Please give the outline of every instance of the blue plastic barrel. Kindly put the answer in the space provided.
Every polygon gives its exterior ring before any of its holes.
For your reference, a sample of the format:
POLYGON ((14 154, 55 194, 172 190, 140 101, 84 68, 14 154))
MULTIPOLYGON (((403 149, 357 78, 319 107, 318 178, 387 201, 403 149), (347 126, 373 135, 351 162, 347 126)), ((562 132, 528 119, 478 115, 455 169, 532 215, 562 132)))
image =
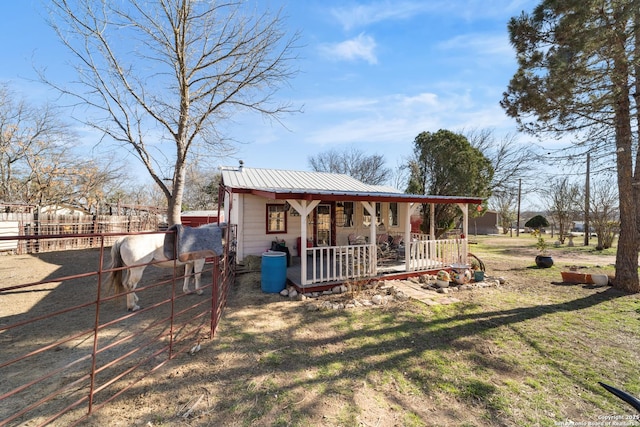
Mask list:
POLYGON ((286 287, 286 272, 287 266, 286 253, 277 251, 267 251, 262 254, 261 267, 261 288, 263 292, 270 293, 279 293, 286 287))

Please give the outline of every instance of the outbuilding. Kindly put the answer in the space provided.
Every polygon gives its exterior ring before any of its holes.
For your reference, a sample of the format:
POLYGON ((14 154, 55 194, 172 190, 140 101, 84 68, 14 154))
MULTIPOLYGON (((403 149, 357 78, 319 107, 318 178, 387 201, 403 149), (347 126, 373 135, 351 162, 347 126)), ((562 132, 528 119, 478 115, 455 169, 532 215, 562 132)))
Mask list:
POLYGON ((303 171, 250 168, 241 166, 221 168, 221 199, 227 224, 236 228, 236 258, 239 263, 248 255, 260 255, 273 248, 284 248, 294 258, 287 268, 287 277, 290 283, 304 291, 329 287, 344 282, 385 276, 401 278, 436 271, 456 265, 467 265, 467 241, 470 205, 482 204, 482 199, 477 197, 415 195, 404 193, 392 187, 366 184, 344 174, 303 171), (462 233, 454 238, 436 239, 433 224, 428 235, 411 231, 411 218, 420 206, 427 206, 433 219, 436 204, 456 204, 462 213, 462 233))

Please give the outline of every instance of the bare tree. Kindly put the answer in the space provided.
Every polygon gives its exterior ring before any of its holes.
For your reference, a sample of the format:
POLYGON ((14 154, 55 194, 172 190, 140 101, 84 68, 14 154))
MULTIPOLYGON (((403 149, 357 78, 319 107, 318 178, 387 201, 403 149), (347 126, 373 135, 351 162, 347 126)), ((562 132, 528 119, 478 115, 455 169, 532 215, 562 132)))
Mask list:
POLYGON ((219 123, 241 109, 257 112, 277 120, 284 113, 295 111, 289 104, 275 103, 272 96, 296 71, 290 67, 295 59, 297 33, 287 39, 280 13, 245 13, 239 1, 158 0, 154 1, 131 0, 124 2, 89 0, 51 0, 51 24, 66 47, 75 55, 78 80, 66 87, 42 78, 87 109, 78 119, 131 150, 144 165, 153 180, 161 189, 167 199, 170 223, 179 222, 189 154, 192 148, 200 144, 207 145, 208 156, 224 155, 229 146, 220 131, 219 123), (162 179, 171 176, 170 183, 162 179))
POLYGON ((517 195, 514 193, 502 192, 491 197, 491 208, 497 212, 499 216, 499 221, 503 234, 507 234, 516 220, 517 218, 517 195))
POLYGON ((49 105, 39 107, 32 105, 20 98, 5 85, 0 85, 0 200, 11 202, 31 203, 28 186, 31 173, 29 162, 36 161, 36 158, 46 158, 65 149, 70 146, 73 137, 66 125, 59 120, 57 111, 49 105))
POLYGON ((309 165, 315 172, 325 172, 340 173, 348 175, 365 183, 373 185, 380 185, 386 183, 391 177, 391 170, 385 166, 384 157, 376 154, 368 155, 362 151, 354 147, 350 147, 343 150, 332 149, 308 158, 309 165))
POLYGON ((77 141, 75 136, 60 118, 60 112, 50 105, 36 106, 20 98, 5 86, 0 86, 0 201, 42 205, 65 205, 88 210, 94 209, 102 199, 107 185, 120 177, 119 169, 113 166, 108 159, 95 160, 80 155, 74 150, 77 141))
MULTIPOLYGON (((619 230, 619 224, 618 197, 617 188, 614 180, 602 180, 595 183, 591 189, 590 206, 590 219, 598 240, 596 248, 600 250, 612 247, 614 237, 619 230)), ((589 230, 584 231, 589 233, 589 230)))
POLYGON ((505 194, 513 194, 518 187, 518 183, 520 179, 525 179, 531 175, 534 170, 535 165, 534 156, 531 149, 520 144, 514 134, 507 134, 500 140, 497 139, 493 130, 489 129, 472 129, 462 132, 472 145, 486 156, 491 162, 494 169, 494 173, 491 185, 492 196, 496 197, 505 194))
POLYGON ((94 159, 80 158, 73 154, 68 146, 34 156, 28 156, 25 160, 30 173, 22 178, 24 185, 21 199, 27 203, 41 205, 73 206, 91 212, 96 212, 99 205, 105 201, 105 196, 114 182, 119 182, 123 180, 122 166, 116 167, 109 159, 99 161, 94 159))
POLYGON ((390 172, 390 176, 391 186, 397 189, 402 190, 406 188, 410 178, 410 167, 408 166, 410 163, 410 158, 406 158, 398 161, 395 168, 390 172))
POLYGON ((221 173, 190 167, 187 173, 188 177, 187 183, 185 187, 185 196, 183 201, 183 205, 186 209, 205 210, 212 209, 218 204, 218 197, 219 185, 221 181, 221 173))
POLYGON ((567 177, 557 179, 550 184, 548 190, 545 195, 548 202, 548 211, 555 224, 558 228, 559 240, 562 244, 570 231, 573 219, 580 217, 582 196, 581 195, 581 190, 578 185, 570 182, 567 177))

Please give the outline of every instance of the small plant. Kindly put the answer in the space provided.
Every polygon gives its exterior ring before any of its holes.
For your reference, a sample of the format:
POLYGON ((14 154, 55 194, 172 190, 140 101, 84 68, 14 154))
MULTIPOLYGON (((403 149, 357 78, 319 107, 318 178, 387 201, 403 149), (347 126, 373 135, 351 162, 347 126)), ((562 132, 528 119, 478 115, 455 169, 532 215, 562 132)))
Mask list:
POLYGON ((548 244, 542 236, 541 228, 550 226, 547 219, 541 215, 536 215, 530 219, 525 223, 525 227, 533 229, 532 236, 537 238, 536 248, 538 249, 541 254, 545 254, 548 248, 548 244))
POLYGON ((536 256, 536 265, 540 268, 550 268, 553 264, 553 260, 551 256, 546 256, 546 252, 548 248, 548 244, 542 236, 541 228, 550 226, 548 222, 542 215, 536 215, 524 224, 525 226, 533 229, 532 236, 537 237, 536 247, 540 253, 540 255, 536 256))
POLYGON ((354 280, 346 282, 347 289, 351 298, 355 298, 359 296, 363 289, 369 285, 370 281, 369 279, 354 279, 354 280))
POLYGON ((451 281, 451 277, 449 273, 445 270, 442 270, 437 273, 437 280, 446 281, 444 282, 449 282, 451 281))
POLYGON ((545 240, 542 235, 542 234, 538 229, 531 234, 535 237, 537 237, 536 247, 540 253, 540 254, 545 255, 547 250, 549 246, 549 245, 545 240))

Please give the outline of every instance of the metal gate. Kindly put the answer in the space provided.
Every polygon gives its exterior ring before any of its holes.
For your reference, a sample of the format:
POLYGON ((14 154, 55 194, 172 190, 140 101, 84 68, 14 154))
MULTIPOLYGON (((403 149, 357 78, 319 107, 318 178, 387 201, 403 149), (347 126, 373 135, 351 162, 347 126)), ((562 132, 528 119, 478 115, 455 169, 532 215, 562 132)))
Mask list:
MULTIPOLYGON (((183 269, 147 269, 136 290, 144 308, 135 312, 126 312, 123 296, 115 296, 103 289, 103 283, 109 271, 104 267, 106 240, 113 241, 114 234, 66 235, 70 239, 90 237, 101 242, 98 249, 87 249, 54 254, 22 255, 26 267, 17 272, 4 271, 11 256, 0 257, 0 355, 0 426, 25 424, 44 425, 54 422, 70 426, 78 423, 178 355, 197 350, 203 341, 212 339, 226 303, 228 293, 234 278, 233 253, 226 244, 223 256, 214 258, 205 265, 202 278, 203 296, 182 293, 183 269), (62 275, 51 274, 30 282, 21 281, 20 277, 29 277, 29 264, 52 261, 50 257, 57 257, 55 263, 62 275), (65 275, 73 266, 77 270, 65 275)), ((47 236, 0 236, 0 239, 47 239, 47 236)), ((227 228, 226 242, 234 241, 232 228, 227 228)))

